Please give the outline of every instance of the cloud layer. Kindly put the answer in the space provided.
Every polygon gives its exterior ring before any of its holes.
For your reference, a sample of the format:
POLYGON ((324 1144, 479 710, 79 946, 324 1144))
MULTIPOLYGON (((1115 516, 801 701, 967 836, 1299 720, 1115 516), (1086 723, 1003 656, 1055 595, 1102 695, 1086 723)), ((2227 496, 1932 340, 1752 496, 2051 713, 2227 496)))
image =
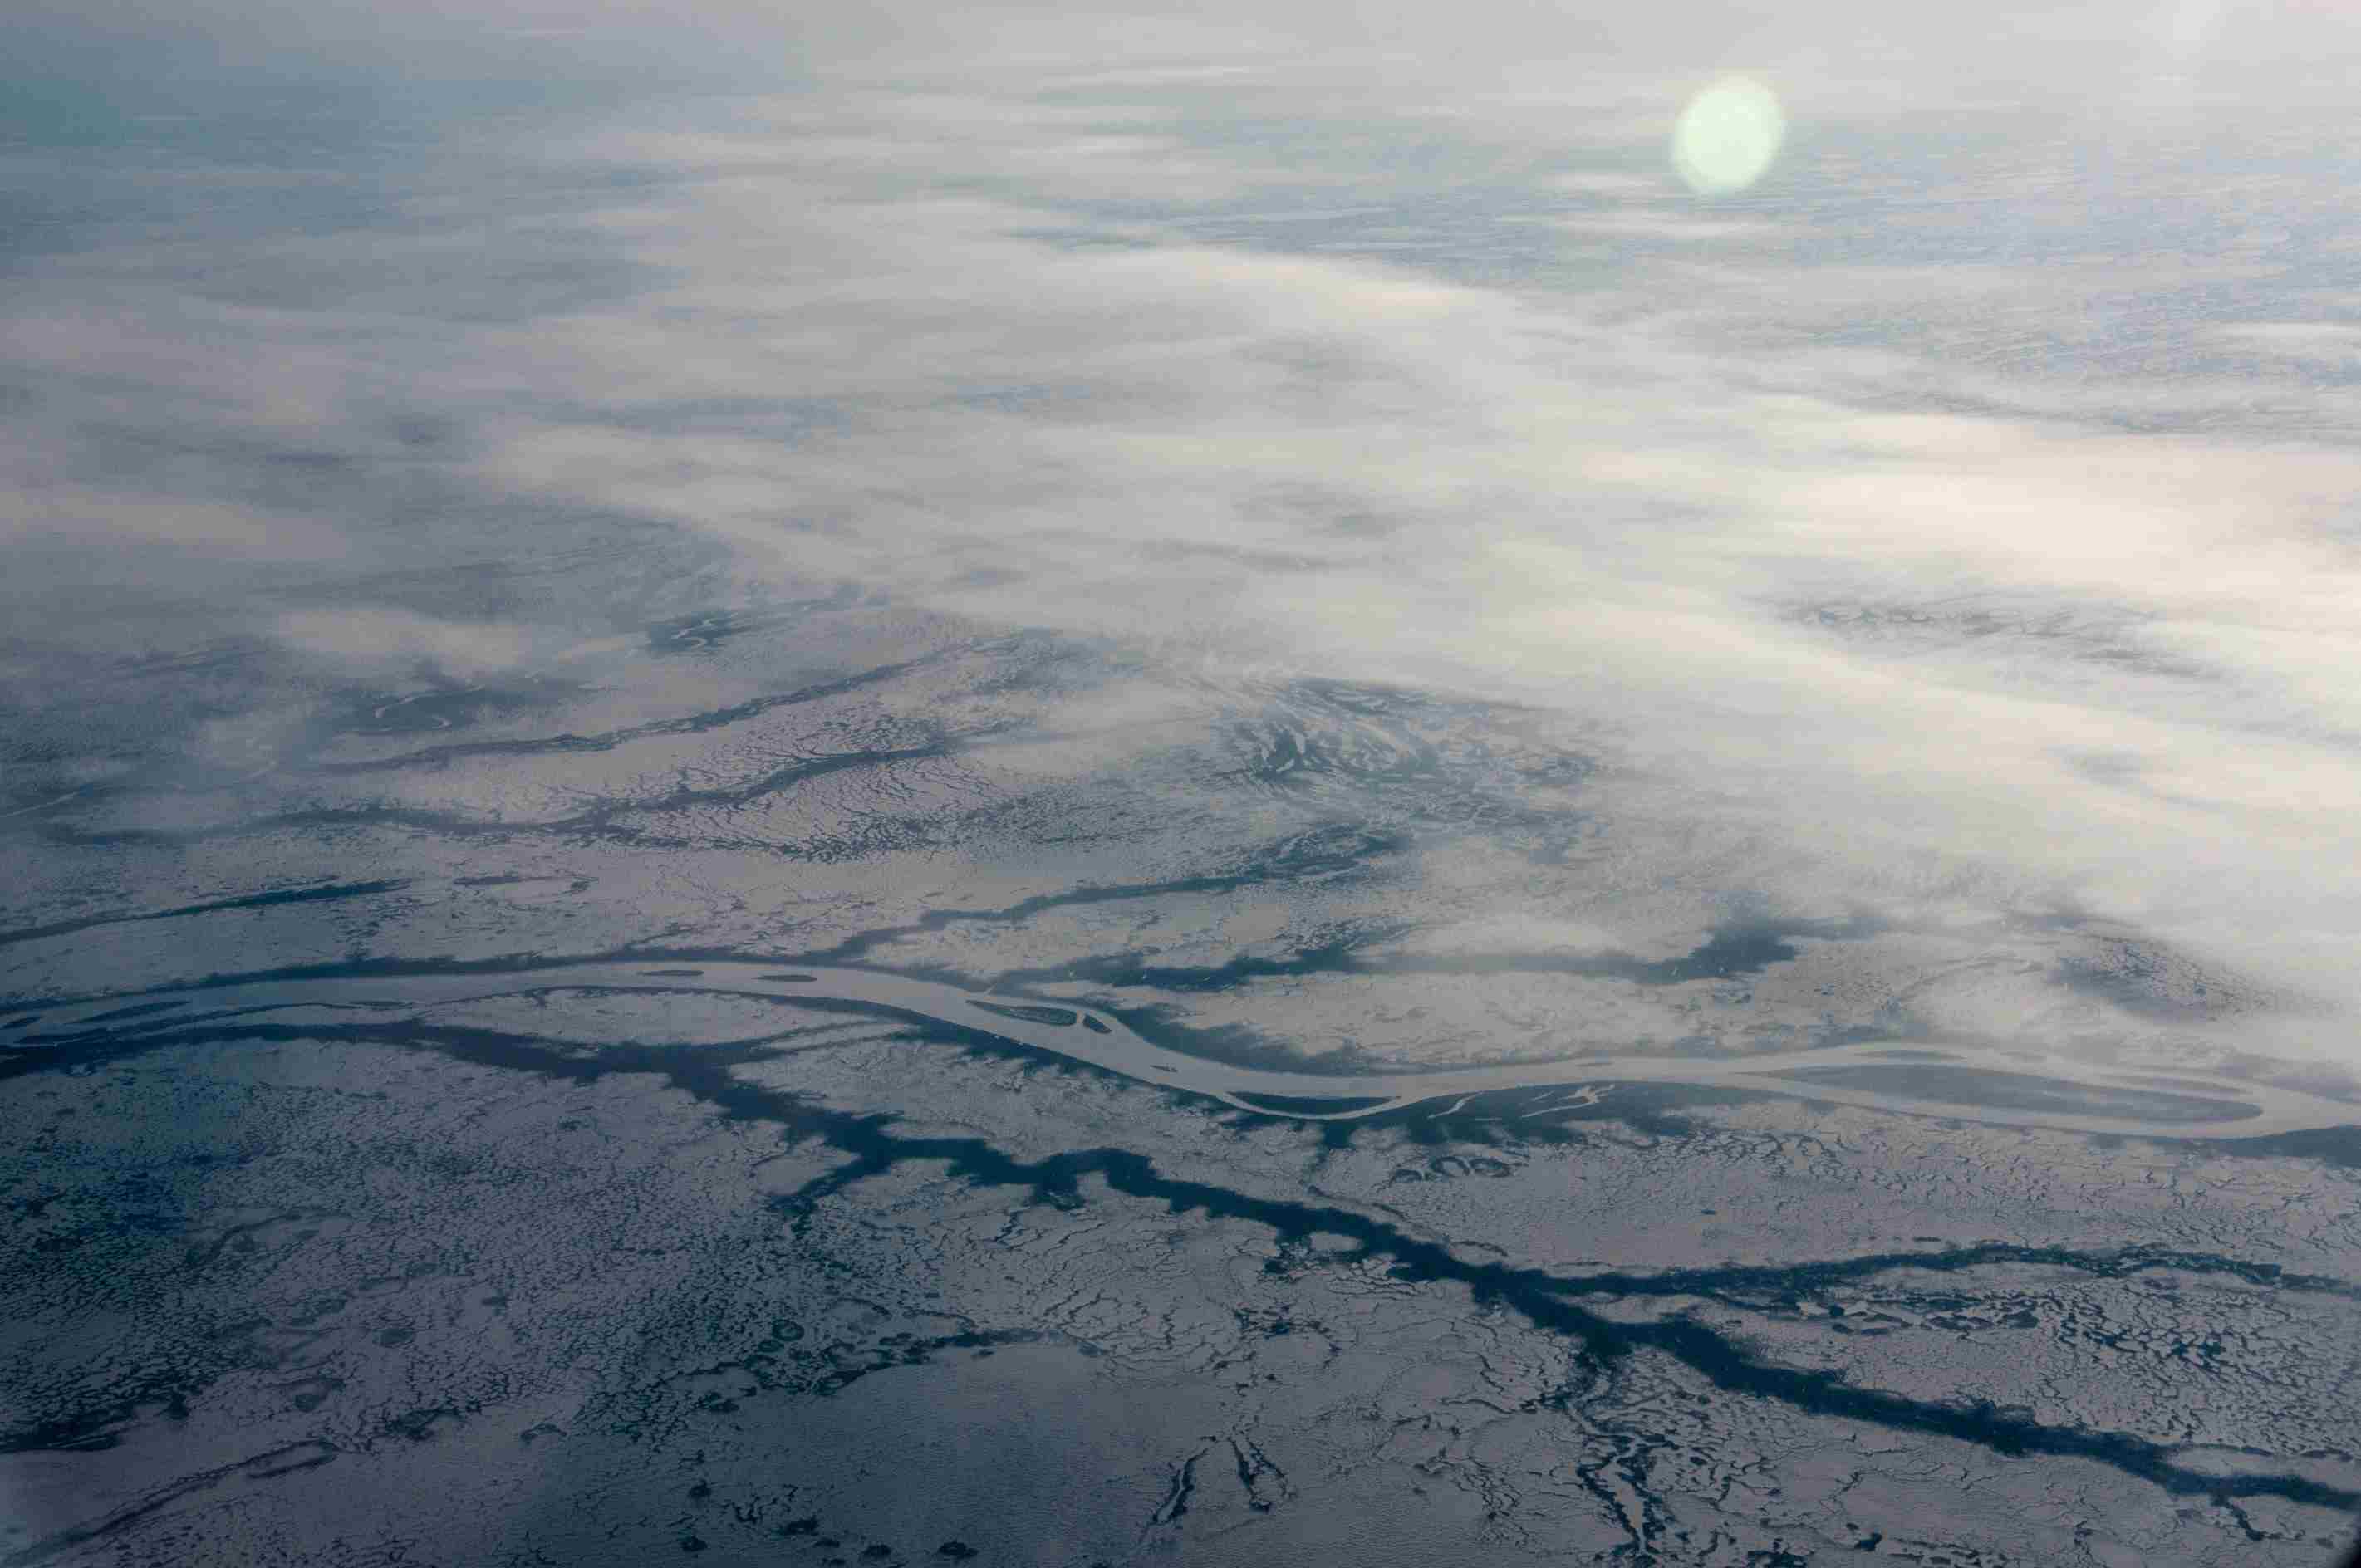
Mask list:
MULTIPOLYGON (((2069 904, 2135 923, 2300 991, 2361 1004, 2345 955, 2361 922, 2361 654, 2351 248, 2309 122, 2238 104, 2239 71, 2331 24, 2187 7, 2074 13, 2054 27, 2190 87, 2037 123, 1974 114, 1980 85, 1929 117, 1841 92, 1873 52, 1828 8, 1809 38, 1725 16, 1794 114, 1783 161, 1742 198, 1700 202, 1671 177, 1665 137, 1708 60, 1608 28, 1577 71, 1493 72, 1479 92, 1455 60, 1290 53, 1268 29, 1155 34, 1113 25, 1048 60, 1021 8, 993 14, 994 70, 884 78, 877 49, 809 50, 796 91, 376 130, 260 161, 203 139, 129 138, 82 154, 117 206, 48 192, 65 238, 21 254, 0 337, 15 421, 0 458, 14 617, 29 644, 72 647, 101 590, 126 595, 159 640, 208 615, 331 671, 387 660, 479 674, 609 630, 502 587, 470 607, 407 602, 401 572, 468 545, 489 515, 671 533, 745 590, 851 582, 987 625, 1051 626, 1239 679, 1277 672, 1414 683, 1576 714, 1719 842, 1733 888, 1821 908, 1951 885, 1993 904, 2069 904)), ((518 10, 499 28, 622 36, 631 16, 518 10)), ((878 10, 871 30, 909 46, 917 20, 878 10)), ((1334 34, 1339 17, 1306 11, 1276 29, 1334 34)), ((743 38, 769 24, 732 11, 714 27, 743 38)))

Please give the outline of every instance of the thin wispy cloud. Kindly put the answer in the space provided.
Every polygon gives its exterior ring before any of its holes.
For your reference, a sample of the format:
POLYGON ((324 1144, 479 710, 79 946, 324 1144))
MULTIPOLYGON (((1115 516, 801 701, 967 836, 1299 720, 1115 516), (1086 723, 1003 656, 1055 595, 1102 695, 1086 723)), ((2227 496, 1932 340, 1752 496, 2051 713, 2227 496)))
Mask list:
MULTIPOLYGON (((1722 872, 1751 897, 1795 889, 1795 856, 1824 866, 1813 899, 1887 896, 1890 857, 1931 853, 2021 900, 2064 899, 2320 991, 2349 991, 2335 947, 2361 913, 2349 876, 2361 708, 2347 682, 2361 571, 2345 511, 2361 458, 2331 432, 2347 394, 2306 378, 2345 328, 2206 313, 2333 236, 2233 227, 2203 252, 2143 243, 2138 214, 2189 194, 2172 129, 2093 131, 2110 161, 2078 172, 1989 130, 1994 156, 1949 167, 1942 138, 1835 93, 1859 58, 1783 76, 1795 125, 1754 188, 1700 199, 1676 179, 1669 141, 1695 73, 1566 63, 1564 114, 1527 78, 1430 115, 1265 44, 1191 66, 1182 39, 1135 37, 1101 67, 1029 56, 1012 12, 1002 73, 896 86, 859 49, 791 93, 745 94, 658 115, 624 104, 428 147, 358 214, 291 232, 196 215, 168 247, 102 229, 69 256, 34 260, 1 336, 20 415, 5 466, 21 539, 70 562, 153 547, 214 562, 269 554, 251 612, 296 657, 506 668, 596 630, 521 632, 346 588, 346 612, 305 603, 306 560, 396 565, 457 510, 523 503, 669 528, 724 552, 736 584, 864 583, 981 625, 1032 625, 1302 674, 1398 680, 1553 707, 1609 727, 1634 767, 1706 781, 1761 858, 1722 872), (1294 104, 1285 136, 1232 123, 1294 104)), ((2237 18, 2170 31, 2093 12, 2059 19, 2060 37, 2200 59, 2237 18)), ((1774 62, 1776 29, 1733 30, 1774 62)))

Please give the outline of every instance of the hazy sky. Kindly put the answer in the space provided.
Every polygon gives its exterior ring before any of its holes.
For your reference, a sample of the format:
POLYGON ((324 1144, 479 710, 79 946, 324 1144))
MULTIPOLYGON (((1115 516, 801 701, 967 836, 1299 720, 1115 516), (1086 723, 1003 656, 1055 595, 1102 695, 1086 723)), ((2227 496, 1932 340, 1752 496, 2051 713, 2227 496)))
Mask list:
POLYGON ((550 656, 601 633, 589 609, 491 615, 379 589, 467 520, 594 515, 675 530, 718 553, 734 587, 853 580, 939 610, 1122 641, 1224 675, 1271 669, 1433 685, 1582 714, 1727 844, 1732 881, 1815 908, 1866 898, 2095 910, 2340 1008, 2361 1002, 2361 526, 2356 519, 2361 281, 2346 108, 2329 92, 2355 53, 2332 8, 2179 3, 1920 13, 1887 5, 1214 9, 1137 16, 1037 6, 664 7, 176 6, 169 22, 55 6, 20 58, 0 320, 0 533, 16 700, 38 706, 74 649, 249 631, 338 668, 422 657, 466 672, 550 656), (1682 110, 1733 71, 1782 104, 1786 136, 1746 189, 1701 197, 1675 172, 1682 110))

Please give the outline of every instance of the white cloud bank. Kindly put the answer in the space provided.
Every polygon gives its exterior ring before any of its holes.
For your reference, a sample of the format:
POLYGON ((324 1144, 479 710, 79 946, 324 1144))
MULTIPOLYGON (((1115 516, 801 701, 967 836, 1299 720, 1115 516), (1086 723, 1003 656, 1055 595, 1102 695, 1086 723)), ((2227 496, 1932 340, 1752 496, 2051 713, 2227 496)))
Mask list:
MULTIPOLYGON (((2283 980, 2360 997, 2341 952, 2361 909, 2361 558, 2348 518, 2361 453, 2254 430, 2206 434, 2207 411, 2255 389, 2187 377, 2179 432, 2127 433, 2119 411, 2149 408, 2148 390, 1793 341, 1751 349, 1756 328, 1830 313, 1813 274, 1740 235, 1708 273, 1671 262, 1596 291, 1476 285, 1384 263, 1192 241, 1184 224, 1107 225, 1117 245, 1073 244, 1074 209, 1104 192, 1103 143, 1061 112, 928 99, 874 142, 815 133, 808 104, 727 137, 636 148, 671 177, 658 200, 609 215, 615 236, 671 281, 623 305, 537 326, 536 349, 570 385, 609 389, 610 423, 518 419, 487 460, 500 484, 643 509, 725 537, 769 569, 878 581, 940 607, 1324 673, 1438 682, 1609 718, 1631 750, 1870 885, 1882 858, 1933 850, 2220 951, 2283 980), (840 417, 792 438, 659 425, 669 403, 785 395, 822 400, 840 417), (1916 617, 1933 639, 1907 655, 1830 632, 1807 611, 1835 603, 1916 617), (2026 630, 1994 640, 1943 618, 1997 615, 2026 630), (935 169, 926 190, 890 189, 914 163, 935 169)), ((1204 151, 1132 125, 1118 153, 1147 188, 1168 159, 1190 192, 1213 185, 1204 151)), ((1943 301, 1951 281, 1937 265, 1887 278, 1884 306, 1943 301)), ((2003 269, 1978 291, 2023 306, 2050 285, 2037 270, 2003 269)), ((1629 214, 1666 226, 1719 221, 1654 196, 1629 214)))
MULTIPOLYGON (((1734 207, 1694 204, 1671 183, 1660 146, 1679 104, 1653 67, 1611 80, 1570 72, 1563 124, 1530 88, 1471 97, 1446 65, 1409 111, 1391 64, 1350 92, 1326 68, 1224 64, 1216 76, 1080 69, 1073 63, 908 91, 846 82, 666 124, 623 118, 575 137, 452 148, 393 233, 220 238, 216 261, 250 256, 339 283, 311 305, 238 316, 239 345, 223 349, 214 276, 148 284, 170 309, 76 334, 46 301, 10 325, 13 362, 69 378, 44 452, 100 420, 119 382, 184 402, 231 365, 236 392, 199 411, 219 430, 303 438, 353 461, 407 461, 369 423, 386 407, 426 404, 459 432, 451 469, 485 493, 656 517, 730 546, 752 576, 873 583, 936 609, 1151 644, 1209 664, 1425 682, 1580 712, 1745 853, 1729 873, 1751 893, 1842 902, 1929 858, 2025 897, 2069 901, 2361 1006, 2349 949, 2361 924, 2361 451, 2320 434, 2354 411, 2351 389, 2304 377, 2352 328, 2243 304, 2283 254, 2243 228, 2202 258, 2146 245, 2140 226, 2206 177, 2115 126, 2002 148, 1930 193, 1883 143, 1839 137, 1799 88, 1794 170, 1734 207), (2144 375, 2093 323, 2182 346, 2170 375, 2144 375), (2157 325, 2148 300, 2235 302, 2236 318, 2157 325), (1830 228, 1875 239, 1874 255, 1825 255, 1830 228), (588 258, 598 287, 537 282, 588 258), (1490 205, 1454 209, 1455 167, 1490 205), (2094 146, 2115 159, 2102 179, 2072 162, 2094 146)), ((280 622, 294 643, 338 659, 460 650, 478 665, 519 655, 493 631, 388 611, 280 622)), ((2165 39, 2185 54, 2234 30, 2228 11, 2165 39)), ((219 521, 197 543, 234 550, 236 528, 219 521)), ((2058 26, 2103 35, 2096 8, 2058 26)))

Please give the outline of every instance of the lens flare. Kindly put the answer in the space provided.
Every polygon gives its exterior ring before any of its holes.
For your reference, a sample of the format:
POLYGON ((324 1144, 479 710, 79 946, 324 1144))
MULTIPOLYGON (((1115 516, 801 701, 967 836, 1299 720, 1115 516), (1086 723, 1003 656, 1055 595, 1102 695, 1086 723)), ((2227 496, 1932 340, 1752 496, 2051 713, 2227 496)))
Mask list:
POLYGON ((1784 138, 1786 122, 1776 95, 1766 86, 1747 77, 1731 77, 1718 81, 1698 93, 1678 116, 1673 137, 1673 159, 1678 173, 1694 192, 1707 195, 1729 193, 1750 186, 1769 168, 1784 138))

